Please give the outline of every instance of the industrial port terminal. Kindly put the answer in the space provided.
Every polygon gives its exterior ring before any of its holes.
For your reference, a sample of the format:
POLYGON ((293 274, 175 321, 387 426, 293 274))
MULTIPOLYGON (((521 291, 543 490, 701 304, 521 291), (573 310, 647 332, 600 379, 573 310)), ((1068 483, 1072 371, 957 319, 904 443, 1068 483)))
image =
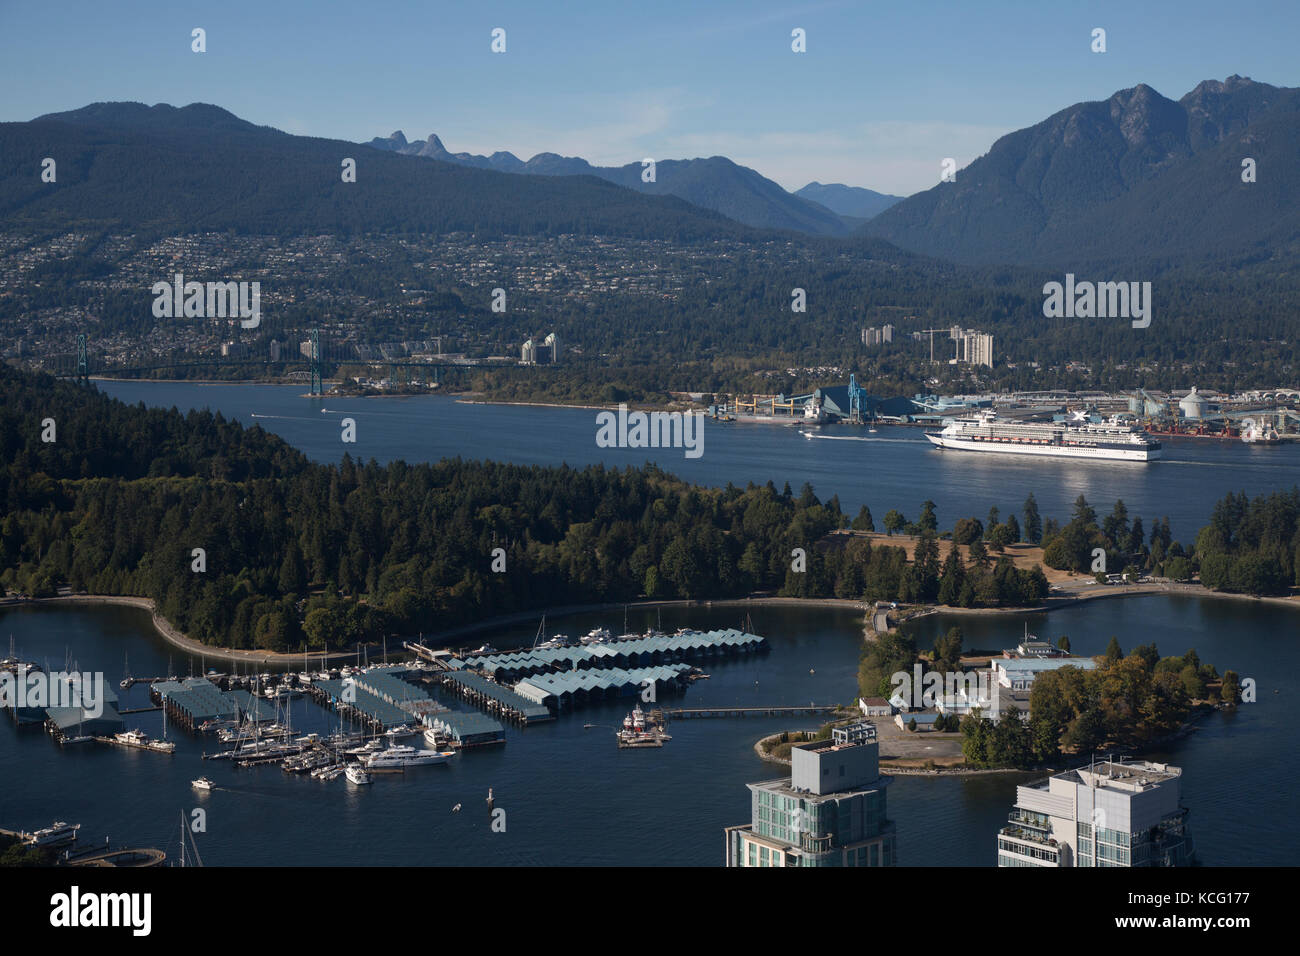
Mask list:
MULTIPOLYGON (((1253 444, 1271 444, 1295 439, 1300 431, 1300 389, 1253 390, 1230 394, 1192 388, 1166 392, 1143 389, 1120 392, 1062 390, 951 395, 924 395, 884 397, 870 395, 851 374, 847 384, 822 386, 804 394, 765 394, 715 395, 706 410, 709 417, 718 421, 807 426, 818 425, 882 423, 934 427, 954 419, 992 410, 1003 420, 1033 422, 1059 421, 1082 412, 1099 420, 1120 419, 1158 435, 1234 439, 1253 444)), ((699 393, 679 393, 682 399, 701 403, 705 396, 699 393)))

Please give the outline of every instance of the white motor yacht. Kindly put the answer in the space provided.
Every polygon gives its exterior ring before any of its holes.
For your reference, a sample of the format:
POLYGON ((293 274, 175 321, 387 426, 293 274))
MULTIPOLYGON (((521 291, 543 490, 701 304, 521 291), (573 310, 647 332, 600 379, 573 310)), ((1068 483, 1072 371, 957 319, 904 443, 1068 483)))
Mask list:
POLYGON ((409 746, 397 745, 375 753, 365 760, 365 765, 368 770, 379 769, 405 769, 411 767, 434 765, 444 763, 455 754, 451 751, 442 752, 424 749, 419 750, 409 746))
POLYGON ((75 841, 81 824, 71 824, 61 821, 57 821, 50 826, 34 832, 31 836, 31 843, 36 846, 55 846, 75 841))

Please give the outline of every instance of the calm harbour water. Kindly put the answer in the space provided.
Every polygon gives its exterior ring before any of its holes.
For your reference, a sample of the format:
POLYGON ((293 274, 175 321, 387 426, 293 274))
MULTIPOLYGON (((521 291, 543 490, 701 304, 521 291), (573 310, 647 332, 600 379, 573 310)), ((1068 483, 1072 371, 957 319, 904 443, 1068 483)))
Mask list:
MULTIPOLYGON (((0 728, 0 826, 31 829, 59 819, 83 823, 83 837, 175 849, 181 809, 208 808, 208 829, 197 841, 208 865, 493 864, 720 865, 723 827, 748 821, 749 795, 744 783, 783 775, 753 756, 752 742, 778 729, 816 726, 815 722, 757 718, 677 721, 663 750, 618 751, 611 735, 625 708, 610 703, 524 730, 509 729, 506 747, 458 755, 448 766, 381 778, 365 789, 286 775, 275 765, 245 770, 200 759, 205 740, 180 733, 173 757, 101 747, 61 752, 43 733, 0 728), (490 786, 506 816, 506 833, 492 833, 484 798, 490 786), (203 773, 216 779, 219 790, 197 795, 188 782, 203 773)), ((1300 448, 1262 450, 1191 441, 1166 444, 1169 460, 1146 466, 979 460, 932 452, 915 429, 881 428, 876 436, 831 429, 829 439, 806 441, 793 428, 708 424, 702 460, 664 452, 658 463, 687 479, 708 484, 811 481, 823 499, 837 493, 846 512, 867 501, 878 521, 893 506, 914 517, 920 501, 932 497, 944 525, 964 514, 984 515, 991 503, 1015 510, 1032 489, 1044 514, 1063 518, 1080 492, 1100 510, 1122 496, 1133 514, 1169 516, 1176 536, 1190 539, 1223 492, 1287 488, 1297 479, 1300 448)), ((1046 638, 1069 634, 1076 654, 1100 653, 1113 633, 1125 648, 1154 639, 1166 655, 1195 647, 1203 659, 1259 680, 1259 702, 1230 715, 1213 715, 1163 758, 1184 767, 1184 795, 1203 863, 1253 865, 1290 864, 1298 847, 1289 807, 1297 780, 1284 714, 1295 689, 1280 677, 1300 665, 1295 612, 1252 602, 1155 596, 1090 602, 1048 615, 935 615, 915 625, 922 647, 940 630, 959 622, 969 647, 1010 647, 1028 627, 1046 638)), ((365 458, 433 460, 450 454, 544 464, 640 464, 648 452, 598 449, 592 411, 460 404, 442 397, 313 401, 286 387, 103 383, 104 391, 124 399, 184 409, 207 406, 274 431, 319 460, 337 460, 345 450, 365 458), (358 421, 358 444, 341 444, 338 419, 348 414, 358 421)), ((716 665, 683 699, 692 705, 844 702, 854 698, 862 617, 840 609, 758 606, 630 612, 629 629, 737 626, 746 612, 772 646, 769 654, 716 665)), ((1025 774, 962 777, 896 776, 888 794, 902 865, 992 866, 994 838, 1025 774)), ((0 638, 13 640, 21 655, 59 668, 68 658, 117 682, 127 654, 137 676, 201 670, 156 636, 142 612, 124 608, 59 607, 0 611, 0 638)), ((600 624, 621 631, 622 613, 548 619, 548 629, 576 635, 600 624)), ((333 729, 324 710, 298 700, 292 718, 302 731, 333 729)), ((499 648, 529 643, 536 625, 482 635, 499 648)), ((150 712, 131 723, 160 734, 161 715, 150 712)), ((122 706, 142 706, 147 691, 137 686, 122 706)))
POLYGON ((1290 488, 1300 482, 1300 442, 1270 448, 1250 447, 1240 442, 1189 438, 1164 439, 1164 459, 1151 463, 1095 462, 941 452, 927 442, 920 427, 880 426, 876 435, 854 427, 821 428, 818 440, 801 438, 799 426, 705 422, 703 456, 688 460, 681 449, 608 449, 596 447, 596 410, 473 404, 442 396, 343 399, 302 397, 302 386, 103 382, 100 389, 125 401, 182 409, 209 407, 247 425, 257 424, 283 437, 318 461, 335 461, 347 453, 365 460, 435 461, 444 457, 505 459, 521 464, 638 466, 650 460, 687 481, 716 486, 788 482, 796 494, 807 480, 823 500, 838 494, 843 510, 853 515, 865 502, 879 527, 891 507, 915 520, 925 499, 936 501, 940 526, 949 527, 961 516, 985 518, 991 505, 1019 516, 1027 494, 1033 491, 1042 515, 1067 521, 1075 499, 1082 493, 1101 515, 1109 512, 1116 498, 1125 500, 1130 518, 1141 515, 1149 535, 1152 520, 1168 516, 1175 537, 1189 543, 1208 519, 1215 502, 1229 491, 1263 492, 1290 488), (357 424, 355 445, 341 442, 341 418, 352 417, 357 424))

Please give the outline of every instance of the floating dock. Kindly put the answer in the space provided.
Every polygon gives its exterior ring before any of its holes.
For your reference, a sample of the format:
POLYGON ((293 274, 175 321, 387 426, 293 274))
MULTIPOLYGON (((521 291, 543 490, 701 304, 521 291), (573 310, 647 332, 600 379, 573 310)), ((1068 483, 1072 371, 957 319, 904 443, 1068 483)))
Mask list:
POLYGON ((464 749, 505 743, 505 733, 503 725, 495 719, 484 714, 473 712, 449 712, 426 716, 425 723, 427 727, 446 737, 454 749, 464 749))
POLYGON ((594 702, 640 696, 653 687, 652 699, 657 700, 659 696, 681 693, 688 685, 690 664, 669 665, 628 670, 618 668, 565 672, 533 675, 515 685, 515 692, 556 711, 566 711, 594 702))
POLYGON ((695 708, 672 709, 665 712, 668 716, 675 719, 682 718, 765 716, 788 716, 826 714, 835 713, 840 709, 838 705, 807 705, 801 706, 743 707, 695 708))
POLYGON ((533 674, 618 668, 628 669, 715 660, 754 653, 767 649, 765 638, 735 629, 725 629, 705 632, 689 631, 673 635, 660 635, 569 647, 534 649, 450 659, 446 664, 451 671, 476 670, 491 676, 499 682, 512 684, 533 674))
POLYGON ((447 672, 441 676, 442 686, 494 716, 523 725, 554 719, 554 715, 549 708, 477 673, 462 670, 447 672))
POLYGON ((172 722, 192 731, 201 723, 210 719, 237 719, 240 714, 240 707, 230 694, 222 691, 207 678, 195 677, 177 681, 160 681, 152 684, 150 693, 161 705, 172 722))
POLYGON ((377 668, 346 678, 314 681, 305 691, 320 703, 356 718, 366 725, 378 729, 385 729, 414 723, 425 714, 438 713, 447 709, 433 700, 424 689, 401 679, 397 673, 408 673, 402 668, 377 668))

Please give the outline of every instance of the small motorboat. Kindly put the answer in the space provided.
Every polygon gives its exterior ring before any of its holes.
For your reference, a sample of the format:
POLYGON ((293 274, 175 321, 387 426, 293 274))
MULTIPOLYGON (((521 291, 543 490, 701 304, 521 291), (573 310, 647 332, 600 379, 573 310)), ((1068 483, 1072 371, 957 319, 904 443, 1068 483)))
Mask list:
POLYGON ((192 787, 197 790, 204 791, 212 791, 215 787, 215 783, 209 778, 203 776, 192 781, 192 787))

